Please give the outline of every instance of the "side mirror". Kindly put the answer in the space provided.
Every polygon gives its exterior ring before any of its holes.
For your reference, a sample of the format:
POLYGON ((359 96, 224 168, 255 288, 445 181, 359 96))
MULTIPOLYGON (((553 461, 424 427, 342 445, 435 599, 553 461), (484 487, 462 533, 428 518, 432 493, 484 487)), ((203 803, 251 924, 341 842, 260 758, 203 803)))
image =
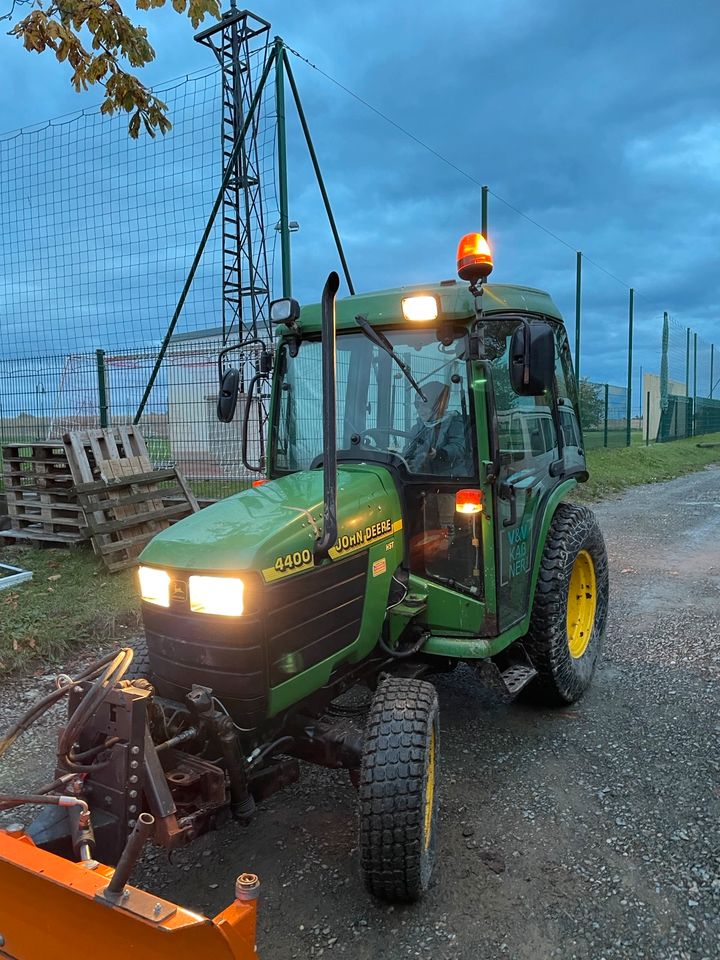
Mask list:
POLYGON ((225 423, 229 423, 233 420, 237 406, 240 372, 238 368, 231 367, 224 372, 221 379, 217 405, 217 416, 220 421, 225 423))
POLYGON ((299 318, 300 314, 300 306, 297 300, 290 298, 284 298, 273 301, 270 305, 270 320, 272 324, 283 324, 289 327, 293 325, 299 318))
POLYGON ((555 341, 552 327, 547 322, 540 320, 525 320, 516 329, 511 339, 509 360, 511 385, 515 393, 521 396, 539 396, 552 387, 555 361, 555 341))

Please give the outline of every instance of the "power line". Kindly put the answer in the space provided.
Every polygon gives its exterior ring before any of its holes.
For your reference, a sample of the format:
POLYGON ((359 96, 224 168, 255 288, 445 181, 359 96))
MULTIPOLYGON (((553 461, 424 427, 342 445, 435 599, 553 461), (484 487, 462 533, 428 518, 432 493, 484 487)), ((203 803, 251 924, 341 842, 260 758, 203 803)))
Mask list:
MULTIPOLYGON (((432 155, 456 171, 470 182, 479 187, 484 186, 478 179, 403 126, 398 122, 304 56, 298 51, 288 46, 288 51, 354 99, 398 130, 432 155)), ((576 251, 576 247, 540 222, 529 215, 493 190, 488 187, 488 192, 497 200, 524 219, 570 250, 576 251)), ((633 286, 593 259, 583 253, 583 260, 590 264, 627 289, 633 286)), ((639 293, 635 293, 648 303, 653 303, 639 293)))

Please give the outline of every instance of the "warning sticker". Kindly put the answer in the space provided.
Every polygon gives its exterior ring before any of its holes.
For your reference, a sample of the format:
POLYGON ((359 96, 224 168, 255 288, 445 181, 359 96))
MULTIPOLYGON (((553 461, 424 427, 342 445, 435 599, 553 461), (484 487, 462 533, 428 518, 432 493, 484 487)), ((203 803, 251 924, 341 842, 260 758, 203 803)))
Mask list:
POLYGON ((386 559, 384 557, 380 559, 373 562, 372 569, 372 574, 374 578, 380 575, 385 573, 387 569, 386 559))

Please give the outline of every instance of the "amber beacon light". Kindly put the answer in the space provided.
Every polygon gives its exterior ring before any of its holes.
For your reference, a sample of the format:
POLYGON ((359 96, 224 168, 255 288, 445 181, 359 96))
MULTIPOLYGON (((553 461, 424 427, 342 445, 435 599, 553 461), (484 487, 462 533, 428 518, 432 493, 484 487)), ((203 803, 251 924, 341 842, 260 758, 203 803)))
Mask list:
POLYGON ((469 233, 462 237, 458 245, 457 260, 457 271, 460 278, 473 283, 486 279, 492 271, 493 267, 492 254, 489 244, 482 233, 469 233))

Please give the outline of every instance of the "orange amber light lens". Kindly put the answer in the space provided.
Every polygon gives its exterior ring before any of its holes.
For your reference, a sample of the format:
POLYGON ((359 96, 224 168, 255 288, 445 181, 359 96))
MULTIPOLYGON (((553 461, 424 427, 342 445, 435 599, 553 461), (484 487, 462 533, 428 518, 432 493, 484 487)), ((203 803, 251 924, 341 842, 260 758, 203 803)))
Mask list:
POLYGON ((493 267, 492 253, 489 244, 482 233, 469 233, 462 237, 458 245, 457 260, 458 275, 464 280, 474 281, 478 279, 487 277, 492 271, 493 267))
POLYGON ((475 514, 480 513, 483 509, 483 496, 482 491, 474 489, 464 489, 456 492, 455 508, 457 512, 467 514, 475 514))

